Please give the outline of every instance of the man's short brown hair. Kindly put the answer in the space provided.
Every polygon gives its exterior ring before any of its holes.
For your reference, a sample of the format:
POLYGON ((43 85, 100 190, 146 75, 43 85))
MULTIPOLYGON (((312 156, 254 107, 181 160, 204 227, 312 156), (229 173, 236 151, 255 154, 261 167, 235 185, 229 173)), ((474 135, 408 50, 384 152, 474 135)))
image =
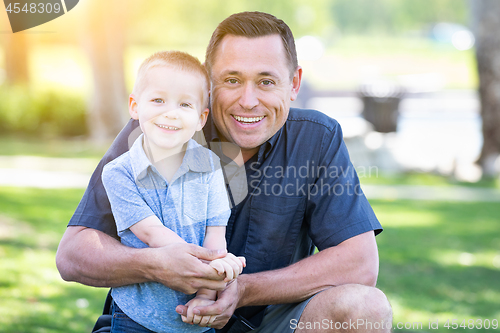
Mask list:
POLYGON ((199 74, 204 81, 204 89, 203 94, 202 107, 205 108, 208 106, 208 92, 210 85, 210 83, 207 71, 203 64, 196 58, 187 53, 173 50, 175 51, 161 51, 155 53, 143 61, 138 70, 136 81, 134 85, 133 92, 135 94, 140 94, 144 88, 146 76, 147 72, 152 68, 160 66, 171 66, 174 68, 196 74, 199 74))
POLYGON ((298 66, 297 56, 293 34, 287 24, 283 21, 270 14, 259 12, 242 12, 231 15, 219 24, 211 37, 206 53, 205 65, 210 75, 216 54, 217 49, 224 36, 229 35, 241 36, 251 38, 259 37, 277 34, 281 36, 292 78, 298 66))

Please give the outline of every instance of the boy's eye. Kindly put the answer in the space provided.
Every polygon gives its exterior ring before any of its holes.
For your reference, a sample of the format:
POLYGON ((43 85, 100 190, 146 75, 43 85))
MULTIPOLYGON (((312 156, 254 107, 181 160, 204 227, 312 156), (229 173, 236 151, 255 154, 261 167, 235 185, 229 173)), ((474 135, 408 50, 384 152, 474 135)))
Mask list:
POLYGON ((192 107, 191 104, 187 103, 181 103, 181 105, 180 103, 181 107, 191 108, 192 107))
POLYGON ((163 99, 159 98, 155 98, 157 99, 153 99, 153 102, 158 103, 164 103, 163 99))

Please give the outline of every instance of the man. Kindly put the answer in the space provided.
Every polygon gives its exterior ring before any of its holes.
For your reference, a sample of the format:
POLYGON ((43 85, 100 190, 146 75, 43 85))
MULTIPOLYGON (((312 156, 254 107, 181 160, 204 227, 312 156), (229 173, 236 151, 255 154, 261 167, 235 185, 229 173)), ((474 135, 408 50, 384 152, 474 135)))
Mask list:
MULTIPOLYGON (((119 135, 95 172, 87 190, 61 241, 56 259, 62 278, 102 288, 149 281, 156 281, 188 294, 202 288, 220 290, 216 303, 212 306, 196 308, 194 314, 218 316, 212 327, 244 331, 247 326, 259 327, 255 332, 371 331, 383 327, 378 331, 389 331, 392 313, 385 295, 375 287, 378 271, 378 255, 375 238, 381 227, 359 187, 359 181, 352 168, 338 123, 316 111, 290 109, 289 105, 297 96, 300 87, 302 70, 298 65, 292 33, 285 23, 268 14, 249 12, 231 15, 217 27, 207 48, 206 63, 212 83, 211 119, 205 127, 205 137, 214 151, 218 151, 224 164, 236 164, 246 171, 248 194, 240 201, 234 187, 227 187, 233 206, 226 234, 229 252, 247 257, 247 266, 243 274, 227 287, 208 265, 199 260, 212 260, 224 255, 190 245, 169 246, 161 248, 134 249, 123 246, 114 238, 113 221, 100 180, 101 167, 127 150, 127 137, 137 125, 131 121, 119 135), (234 313, 240 320, 228 322, 234 313), (320 253, 311 255, 315 245, 320 253)), ((186 308, 180 304, 176 311, 185 315, 186 308)), ((231 175, 226 174, 227 182, 231 185, 231 175)))

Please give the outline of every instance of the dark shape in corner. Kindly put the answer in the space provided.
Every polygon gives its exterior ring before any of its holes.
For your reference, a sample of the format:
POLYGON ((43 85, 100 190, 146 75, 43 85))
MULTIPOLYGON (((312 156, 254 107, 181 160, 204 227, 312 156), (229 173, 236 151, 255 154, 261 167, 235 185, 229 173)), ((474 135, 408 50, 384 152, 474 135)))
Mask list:
POLYGON ((71 9, 72 9, 78 4, 79 0, 64 0, 66 5, 66 9, 68 13, 71 9))
MULTIPOLYGON (((35 2, 32 0, 4 0, 4 3, 13 33, 29 29, 41 25, 65 14, 62 1, 60 0, 39 0, 35 2)), ((65 0, 66 7, 66 11, 73 9, 80 0, 65 0)))

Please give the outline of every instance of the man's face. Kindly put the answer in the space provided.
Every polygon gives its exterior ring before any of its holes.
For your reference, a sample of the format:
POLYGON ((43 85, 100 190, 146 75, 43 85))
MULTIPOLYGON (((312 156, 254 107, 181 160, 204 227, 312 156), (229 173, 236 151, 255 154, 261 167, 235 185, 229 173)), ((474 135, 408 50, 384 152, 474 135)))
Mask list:
POLYGON ((217 128, 227 141, 234 143, 245 151, 255 150, 275 134, 284 124, 288 116, 290 102, 296 98, 299 89, 302 70, 297 67, 292 80, 282 41, 279 35, 271 35, 262 37, 252 38, 231 35, 227 35, 222 40, 216 52, 215 60, 212 66, 212 111, 215 124, 217 128))

